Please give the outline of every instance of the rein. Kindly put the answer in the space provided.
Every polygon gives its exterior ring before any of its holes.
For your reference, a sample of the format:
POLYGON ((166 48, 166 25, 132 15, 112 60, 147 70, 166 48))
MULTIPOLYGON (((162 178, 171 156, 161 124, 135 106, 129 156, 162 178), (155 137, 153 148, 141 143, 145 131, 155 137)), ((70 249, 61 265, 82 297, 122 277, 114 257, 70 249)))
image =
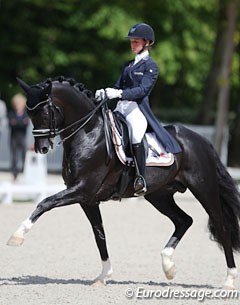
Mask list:
POLYGON ((26 106, 29 111, 33 111, 34 110, 41 105, 44 104, 48 103, 49 107, 50 119, 49 128, 47 129, 33 129, 32 133, 34 137, 43 137, 50 136, 50 138, 54 138, 58 135, 60 135, 67 130, 79 124, 81 124, 80 126, 73 131, 67 136, 61 140, 56 144, 56 147, 62 144, 67 140, 70 138, 86 125, 92 118, 97 111, 108 101, 108 98, 104 98, 93 110, 83 117, 62 129, 58 130, 56 126, 55 113, 54 109, 56 109, 61 115, 63 118, 63 115, 59 107, 56 106, 53 102, 51 97, 49 96, 46 100, 39 102, 37 105, 32 108, 28 106, 26 106))
POLYGON ((76 121, 62 129, 58 131, 56 135, 60 135, 63 132, 69 129, 70 128, 75 127, 73 126, 80 124, 83 120, 83 123, 69 135, 58 142, 56 146, 58 146, 62 144, 85 126, 92 118, 95 114, 108 100, 108 98, 104 98, 101 102, 101 103, 96 106, 92 111, 82 118, 76 121))

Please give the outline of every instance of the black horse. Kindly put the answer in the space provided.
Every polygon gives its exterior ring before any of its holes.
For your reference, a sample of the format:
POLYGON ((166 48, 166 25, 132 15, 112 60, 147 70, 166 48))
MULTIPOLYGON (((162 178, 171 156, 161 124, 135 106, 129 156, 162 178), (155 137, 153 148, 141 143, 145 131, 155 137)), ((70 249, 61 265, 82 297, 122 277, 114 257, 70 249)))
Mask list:
MULTIPOLYGON (((103 116, 90 91, 84 88, 83 84, 78 84, 74 80, 61 77, 54 80, 49 79, 39 84, 30 86, 18 78, 18 82, 27 94, 27 108, 34 127, 33 132, 35 139, 35 151, 45 155, 53 144, 52 139, 60 133, 64 148, 62 175, 66 185, 66 189, 41 201, 33 212, 30 217, 25 220, 9 240, 7 244, 18 246, 24 242, 24 236, 41 215, 54 208, 79 203, 91 224, 102 261, 103 267, 102 272, 96 280, 103 283, 112 273, 99 206, 99 202, 109 200, 116 191, 116 186, 125 167, 119 160, 114 152, 111 159, 106 163, 107 153, 106 147, 103 116)), ((175 267, 172 256, 177 245, 194 220, 178 207, 173 196, 176 192, 184 192, 189 189, 209 215, 209 229, 212 236, 223 249, 225 254, 228 270, 224 287, 234 288, 234 283, 237 273, 232 250, 240 251, 240 230, 239 226, 240 212, 240 197, 234 182, 220 161, 218 156, 210 143, 204 138, 183 126, 172 126, 165 127, 177 140, 182 148, 182 152, 174 156, 175 161, 170 167, 147 167, 146 176, 148 191, 144 197, 160 212, 171 219, 175 227, 175 231, 162 251, 162 266, 167 278, 172 279, 175 274, 175 267)), ((134 170, 131 171, 132 178, 124 194, 124 198, 134 197, 133 185, 134 177, 134 170)))

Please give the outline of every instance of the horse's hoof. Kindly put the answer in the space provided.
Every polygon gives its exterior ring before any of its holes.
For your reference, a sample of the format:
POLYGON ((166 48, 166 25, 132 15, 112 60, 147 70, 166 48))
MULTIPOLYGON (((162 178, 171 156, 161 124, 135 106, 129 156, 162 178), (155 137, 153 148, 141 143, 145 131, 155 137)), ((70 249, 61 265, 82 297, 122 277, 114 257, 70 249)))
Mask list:
POLYGON ((105 281, 98 279, 94 280, 94 282, 90 285, 93 287, 105 287, 107 285, 105 281))
POLYGON ((233 285, 224 285, 222 289, 225 290, 236 290, 235 286, 233 285))
POLYGON ((7 244, 9 246, 21 246, 23 244, 24 240, 24 238, 19 236, 16 236, 12 235, 8 241, 7 244))
POLYGON ((175 277, 176 273, 176 268, 174 264, 172 267, 167 270, 164 270, 165 275, 168 280, 171 280, 175 277))

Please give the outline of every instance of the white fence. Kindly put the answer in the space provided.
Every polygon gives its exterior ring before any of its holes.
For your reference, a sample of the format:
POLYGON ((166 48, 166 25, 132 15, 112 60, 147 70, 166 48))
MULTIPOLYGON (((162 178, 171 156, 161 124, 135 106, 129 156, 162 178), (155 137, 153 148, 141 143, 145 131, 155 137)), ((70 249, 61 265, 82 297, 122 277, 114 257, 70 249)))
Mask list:
MULTIPOLYGON (((216 130, 215 126, 211 126, 193 125, 184 125, 188 128, 203 136, 209 140, 212 144, 214 143, 215 131, 216 130)), ((225 166, 227 166, 228 154, 228 148, 229 134, 228 127, 225 131, 222 147, 220 158, 222 162, 225 166)))
MULTIPOLYGON (((8 126, 4 126, 1 132, 0 141, 0 170, 9 170, 11 166, 10 159, 11 153, 10 149, 9 136, 9 130, 8 126)), ((62 146, 58 146, 57 148, 47 154, 47 164, 48 172, 61 172, 62 164, 63 149, 62 146)), ((28 127, 27 134, 27 147, 30 149, 34 141, 32 134, 32 127, 31 123, 28 127)))
MULTIPOLYGON (((10 170, 10 156, 9 135, 9 131, 8 126, 5 126, 1 132, 0 145, 0 170, 10 170)), ((62 164, 63 149, 62 146, 58 146, 57 148, 47 154, 47 166, 48 172, 61 172, 62 164)), ((214 126, 206 126, 188 125, 184 125, 194 131, 198 133, 206 138, 212 143, 214 138, 215 128, 214 126)), ((225 135, 221 157, 223 164, 227 165, 228 147, 228 132, 226 132, 225 135)), ((27 133, 27 147, 30 148, 34 141, 32 134, 32 125, 29 125, 27 133)), ((59 140, 57 138, 56 142, 59 140)))

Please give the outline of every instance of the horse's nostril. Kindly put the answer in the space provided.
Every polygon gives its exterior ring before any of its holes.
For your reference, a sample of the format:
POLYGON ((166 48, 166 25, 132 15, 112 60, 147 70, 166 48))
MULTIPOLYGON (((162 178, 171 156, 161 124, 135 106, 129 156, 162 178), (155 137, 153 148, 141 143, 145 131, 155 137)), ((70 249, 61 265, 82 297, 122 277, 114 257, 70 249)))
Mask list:
POLYGON ((41 150, 42 155, 43 154, 46 154, 48 152, 48 148, 47 147, 43 147, 41 150))

